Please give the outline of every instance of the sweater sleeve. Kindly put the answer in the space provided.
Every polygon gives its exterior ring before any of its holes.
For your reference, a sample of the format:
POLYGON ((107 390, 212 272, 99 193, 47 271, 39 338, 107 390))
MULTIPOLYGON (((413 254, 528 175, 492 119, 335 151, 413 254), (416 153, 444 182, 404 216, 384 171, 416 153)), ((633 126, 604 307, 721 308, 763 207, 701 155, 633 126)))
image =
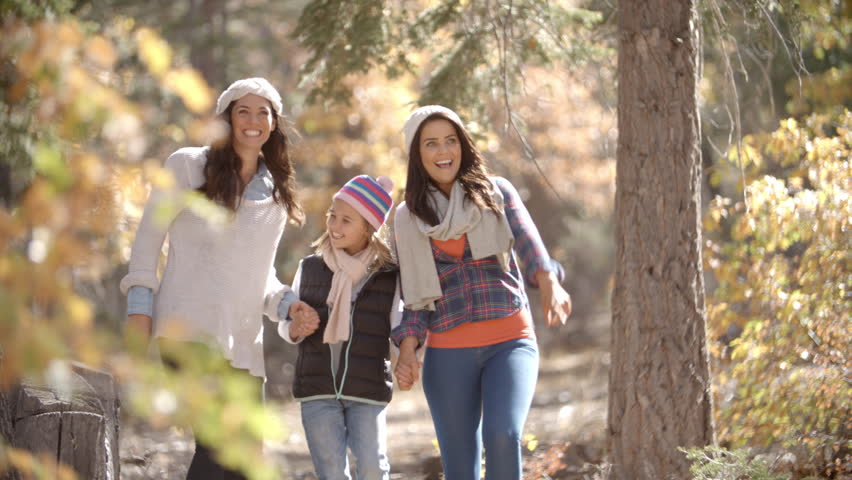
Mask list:
POLYGON ((125 295, 132 286, 149 287, 155 294, 158 290, 160 281, 157 275, 157 269, 164 241, 169 228, 180 212, 181 194, 191 188, 189 157, 188 149, 182 149, 172 154, 166 161, 164 167, 172 174, 173 184, 167 188, 154 188, 149 197, 137 230, 131 252, 128 274, 120 281, 120 289, 125 295))
MULTIPOLYGON (((281 317, 279 313, 280 320, 278 324, 277 329, 279 336, 287 342, 293 344, 298 344, 305 338, 301 338, 297 340, 292 339, 289 333, 289 327, 293 320, 288 317, 281 317)), ((298 300, 302 267, 302 263, 301 260, 292 284, 292 289, 290 293, 298 300)), ((287 310, 289 312, 289 305, 287 310)))
POLYGON ((279 314, 282 301, 287 301, 291 302, 297 299, 293 295, 292 290, 289 286, 282 284, 278 279, 276 270, 273 265, 270 269, 265 290, 264 305, 264 312, 269 319, 273 321, 279 322, 283 320, 279 314))
POLYGON ((153 307, 154 299, 152 289, 138 285, 130 287, 127 297, 127 315, 142 314, 153 318, 153 307))
POLYGON ((508 180, 496 176, 495 181, 504 197, 504 209, 515 240, 515 249, 524 272, 524 277, 529 285, 538 287, 536 275, 539 271, 556 272, 560 282, 564 279, 564 270, 559 263, 551 259, 544 245, 538 230, 515 187, 508 180))

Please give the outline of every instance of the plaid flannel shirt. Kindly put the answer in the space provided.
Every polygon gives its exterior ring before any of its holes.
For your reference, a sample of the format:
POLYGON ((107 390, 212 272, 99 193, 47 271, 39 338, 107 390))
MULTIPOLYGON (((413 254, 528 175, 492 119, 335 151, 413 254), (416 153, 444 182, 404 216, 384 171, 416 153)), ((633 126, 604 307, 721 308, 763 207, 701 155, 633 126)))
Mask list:
POLYGON ((464 323, 503 318, 514 314, 529 304, 516 256, 524 267, 524 277, 531 286, 537 287, 536 274, 540 271, 556 272, 561 282, 565 276, 561 265, 549 257, 538 231, 514 186, 504 178, 496 177, 494 181, 504 196, 504 210, 515 240, 508 271, 503 271, 495 255, 474 261, 466 241, 463 258, 456 258, 441 251, 434 242, 430 242, 443 294, 442 298, 435 302, 435 311, 423 310, 413 311, 406 308, 403 312, 402 321, 392 332, 393 341, 398 345, 405 337, 416 336, 422 346, 428 331, 444 332, 464 323))

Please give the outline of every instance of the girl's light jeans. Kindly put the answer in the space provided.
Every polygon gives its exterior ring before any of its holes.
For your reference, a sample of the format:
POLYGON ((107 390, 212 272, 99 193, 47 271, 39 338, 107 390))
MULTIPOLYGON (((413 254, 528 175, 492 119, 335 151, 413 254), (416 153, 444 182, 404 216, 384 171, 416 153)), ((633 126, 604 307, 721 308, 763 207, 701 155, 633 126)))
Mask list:
POLYGON ((347 450, 350 449, 355 459, 357 480, 388 480, 390 470, 387 451, 386 405, 376 405, 359 401, 330 399, 318 399, 301 402, 302 422, 315 470, 319 480, 328 480, 351 479, 347 450))

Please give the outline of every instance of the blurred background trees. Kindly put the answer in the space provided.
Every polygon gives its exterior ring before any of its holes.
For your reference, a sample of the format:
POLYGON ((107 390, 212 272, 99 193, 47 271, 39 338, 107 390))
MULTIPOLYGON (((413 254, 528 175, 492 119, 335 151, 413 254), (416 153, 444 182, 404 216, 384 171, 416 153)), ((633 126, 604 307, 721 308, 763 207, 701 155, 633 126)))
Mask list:
MULTIPOLYGON (((165 425, 176 421, 175 416, 224 415, 225 400, 245 410, 257 425, 276 424, 258 406, 187 377, 165 381, 128 353, 119 340, 125 303, 117 288, 150 183, 167 181, 158 168, 168 153, 181 146, 204 144, 216 127, 209 114, 216 95, 234 79, 261 74, 280 89, 296 146, 297 177, 308 216, 307 227, 287 230, 276 261, 281 280, 287 282, 321 230, 329 196, 354 174, 390 175, 401 190, 405 172, 401 125, 418 102, 445 102, 466 118, 493 171, 511 179, 521 192, 552 254, 566 266, 576 312, 569 329, 541 331, 543 357, 592 342, 587 326, 594 318, 608 321, 614 252, 612 220, 616 139, 615 58, 617 5, 613 2, 340 2, 342 23, 331 28, 316 2, 203 0, 134 2, 123 0, 0 0, 0 371, 0 384, 6 388, 25 375, 63 376, 57 358, 74 358, 92 365, 109 365, 135 398, 133 410, 165 425), (200 392, 224 400, 206 412, 190 400, 200 392)), ((852 265, 849 255, 849 110, 852 106, 850 2, 841 0, 759 0, 744 2, 700 1, 703 38, 702 137, 708 334, 713 358, 717 432, 722 446, 794 451, 799 475, 834 476, 850 464, 849 312, 852 265)), ((273 384, 284 385, 275 395, 284 396, 287 383, 287 351, 274 334, 268 336, 273 384)), ((233 460, 244 465, 261 465, 250 455, 233 460)), ((212 439, 236 434, 208 431, 212 439)))

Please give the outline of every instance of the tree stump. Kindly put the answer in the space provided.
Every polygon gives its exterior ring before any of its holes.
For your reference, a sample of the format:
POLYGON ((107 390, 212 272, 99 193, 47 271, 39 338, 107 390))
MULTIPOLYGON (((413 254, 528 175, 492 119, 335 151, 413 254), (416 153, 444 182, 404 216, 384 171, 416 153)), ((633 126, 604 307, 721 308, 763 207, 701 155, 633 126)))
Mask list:
MULTIPOLYGON (((8 403, 6 407, 12 414, 12 430, 8 439, 13 447, 36 453, 47 453, 60 462, 74 469, 81 480, 119 480, 119 431, 118 416, 120 407, 116 387, 111 374, 74 363, 70 363, 71 373, 67 390, 59 392, 56 388, 25 381, 7 397, 8 403)), ((16 478, 11 475, 5 478, 16 478)))

